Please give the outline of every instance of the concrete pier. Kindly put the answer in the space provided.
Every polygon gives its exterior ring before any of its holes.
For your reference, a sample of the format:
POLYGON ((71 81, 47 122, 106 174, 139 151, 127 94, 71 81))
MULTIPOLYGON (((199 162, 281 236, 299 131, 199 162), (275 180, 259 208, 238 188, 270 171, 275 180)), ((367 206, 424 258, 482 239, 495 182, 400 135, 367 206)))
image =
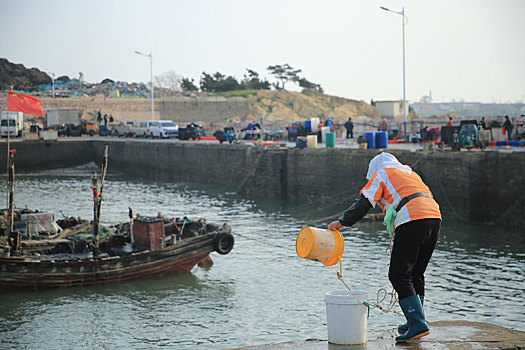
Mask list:
POLYGON ((302 341, 298 341, 243 347, 234 349, 267 350, 338 350, 405 349, 422 350, 461 349, 525 349, 525 332, 515 330, 487 323, 458 321, 440 321, 430 323, 431 334, 415 341, 395 344, 395 338, 398 332, 394 329, 374 331, 369 331, 367 343, 358 345, 340 345, 330 344, 325 340, 313 339, 302 341))
MULTIPOLYGON (((146 177, 151 180, 176 181, 186 181, 227 185, 248 196, 309 200, 325 199, 327 204, 337 201, 349 204, 366 182, 365 177, 369 161, 381 150, 341 149, 303 149, 255 146, 251 144, 223 144, 196 141, 125 139, 112 137, 104 138, 64 138, 59 141, 13 142, 11 148, 17 148, 16 161, 17 172, 28 172, 47 169, 75 166, 93 161, 100 164, 104 145, 109 144, 109 170, 136 176, 146 177)), ((516 227, 525 227, 525 216, 521 215, 525 208, 525 152, 492 151, 478 152, 464 152, 416 151, 412 150, 388 150, 402 162, 411 166, 431 189, 445 216, 472 221, 490 221, 516 227)), ((6 142, 0 150, 0 161, 6 163, 6 142)))

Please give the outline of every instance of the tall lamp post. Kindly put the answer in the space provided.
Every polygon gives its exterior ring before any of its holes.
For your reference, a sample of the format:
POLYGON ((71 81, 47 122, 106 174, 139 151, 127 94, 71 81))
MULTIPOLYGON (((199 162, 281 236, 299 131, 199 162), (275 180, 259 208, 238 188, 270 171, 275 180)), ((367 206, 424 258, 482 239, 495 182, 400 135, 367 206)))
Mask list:
POLYGON ((152 63, 152 53, 146 54, 142 53, 138 51, 135 51, 135 55, 136 54, 148 57, 150 58, 150 69, 151 89, 151 120, 154 120, 154 91, 153 82, 152 63))
POLYGON ((52 97, 55 98, 55 75, 54 73, 50 73, 52 78, 52 97))
POLYGON ((405 72, 405 25, 407 20, 408 22, 408 18, 405 14, 405 8, 403 7, 401 12, 391 10, 387 8, 381 6, 380 8, 383 10, 391 12, 398 14, 402 16, 403 26, 402 25, 403 30, 402 34, 403 42, 403 110, 404 130, 404 134, 405 140, 407 136, 406 121, 406 95, 405 72))

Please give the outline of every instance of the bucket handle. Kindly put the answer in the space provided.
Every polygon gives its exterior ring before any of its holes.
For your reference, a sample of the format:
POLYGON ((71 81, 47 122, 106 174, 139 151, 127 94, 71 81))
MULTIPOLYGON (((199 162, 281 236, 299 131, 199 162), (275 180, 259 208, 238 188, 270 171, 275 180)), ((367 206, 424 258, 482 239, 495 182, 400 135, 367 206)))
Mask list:
POLYGON ((363 306, 364 305, 368 308, 367 315, 367 320, 369 317, 370 307, 369 303, 365 302, 363 302, 363 306))

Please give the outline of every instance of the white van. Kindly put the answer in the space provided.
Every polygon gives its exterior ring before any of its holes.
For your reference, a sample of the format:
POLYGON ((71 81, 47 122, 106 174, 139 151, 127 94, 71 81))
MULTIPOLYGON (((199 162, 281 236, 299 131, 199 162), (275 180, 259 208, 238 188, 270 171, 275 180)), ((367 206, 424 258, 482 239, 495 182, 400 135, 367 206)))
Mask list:
POLYGON ((150 123, 153 121, 143 120, 130 127, 130 129, 132 132, 134 137, 146 137, 150 136, 150 123))
POLYGON ((150 136, 154 137, 163 138, 178 137, 178 127, 173 121, 169 120, 160 120, 158 121, 152 121, 150 124, 150 136))

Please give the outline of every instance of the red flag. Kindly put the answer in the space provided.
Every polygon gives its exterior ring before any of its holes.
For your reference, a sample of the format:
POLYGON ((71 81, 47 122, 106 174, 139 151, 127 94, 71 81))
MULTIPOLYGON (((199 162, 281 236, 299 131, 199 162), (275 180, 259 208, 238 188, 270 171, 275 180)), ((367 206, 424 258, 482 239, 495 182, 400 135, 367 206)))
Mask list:
POLYGON ((8 111, 18 111, 29 114, 34 115, 41 116, 45 116, 41 106, 41 100, 32 96, 9 91, 8 94, 8 111))

